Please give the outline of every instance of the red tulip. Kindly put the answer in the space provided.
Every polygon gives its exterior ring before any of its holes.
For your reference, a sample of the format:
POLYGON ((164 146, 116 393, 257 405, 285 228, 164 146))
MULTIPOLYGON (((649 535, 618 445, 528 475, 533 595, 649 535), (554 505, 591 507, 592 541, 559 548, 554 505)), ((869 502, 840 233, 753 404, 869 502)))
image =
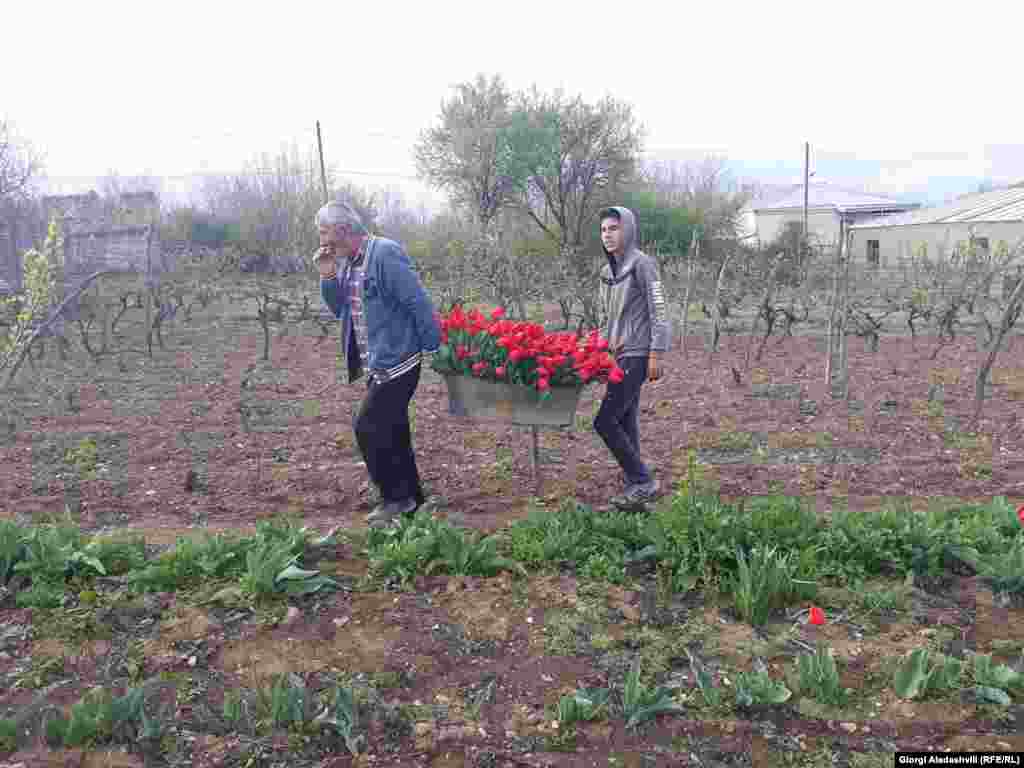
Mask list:
POLYGON ((824 625, 826 621, 824 612, 818 606, 810 606, 809 621, 811 625, 824 625))
POLYGON ((491 313, 491 318, 494 320, 498 320, 504 316, 505 312, 504 308, 500 307, 496 307, 491 313))
POLYGON ((464 345, 458 345, 456 352, 458 359, 463 359, 469 355, 469 349, 464 345))
POLYGON ((1024 525, 1024 505, 1018 508, 1017 513, 1018 518, 1022 525, 1024 525))
POLYGON ((624 379, 624 371, 616 365, 611 370, 608 375, 608 380, 612 383, 617 384, 621 383, 624 379))
POLYGON ((506 373, 506 366, 498 366, 495 370, 496 376, 500 378, 504 378, 506 373))
POLYGON ((549 379, 547 378, 539 378, 537 384, 537 389, 542 392, 548 390, 550 386, 549 379))

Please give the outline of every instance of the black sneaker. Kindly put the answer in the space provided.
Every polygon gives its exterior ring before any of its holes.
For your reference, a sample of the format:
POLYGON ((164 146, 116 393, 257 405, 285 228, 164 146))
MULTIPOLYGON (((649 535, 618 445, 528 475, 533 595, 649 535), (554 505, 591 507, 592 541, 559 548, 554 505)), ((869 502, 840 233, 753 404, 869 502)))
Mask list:
POLYGON ((640 484, 628 484, 622 495, 611 498, 611 503, 621 510, 631 510, 642 509, 646 504, 659 496, 660 484, 657 479, 652 479, 648 483, 640 484))
POLYGON ((372 511, 367 517, 367 521, 371 527, 385 527, 399 520, 402 515, 413 513, 419 506, 414 498, 409 498, 404 500, 384 502, 372 511))

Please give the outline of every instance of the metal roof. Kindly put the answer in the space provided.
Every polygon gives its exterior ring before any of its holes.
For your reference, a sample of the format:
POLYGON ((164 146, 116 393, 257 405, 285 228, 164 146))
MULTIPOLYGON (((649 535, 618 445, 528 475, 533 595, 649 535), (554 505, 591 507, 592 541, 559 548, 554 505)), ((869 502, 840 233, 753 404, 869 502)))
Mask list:
POLYGON ((870 219, 854 225, 855 229, 935 224, 998 222, 1017 222, 1024 221, 1024 186, 966 196, 954 202, 913 211, 870 219))
MULTIPOLYGON (((808 209, 832 209, 840 212, 872 210, 887 211, 903 211, 919 207, 919 204, 904 202, 890 197, 847 188, 823 181, 809 183, 808 188, 808 209)), ((797 184, 780 196, 757 201, 752 206, 752 210, 761 212, 777 210, 802 209, 804 205, 804 184, 797 184)))

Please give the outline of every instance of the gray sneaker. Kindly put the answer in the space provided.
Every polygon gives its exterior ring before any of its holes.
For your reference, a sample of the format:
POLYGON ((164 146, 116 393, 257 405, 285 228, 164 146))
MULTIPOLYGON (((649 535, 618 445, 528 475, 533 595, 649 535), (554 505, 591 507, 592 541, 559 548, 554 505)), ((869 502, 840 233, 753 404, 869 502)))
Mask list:
POLYGON ((611 503, 620 509, 624 510, 642 508, 645 504, 658 496, 660 489, 660 484, 657 479, 653 479, 646 484, 628 484, 622 495, 612 498, 611 503))
POLYGON ((401 501, 390 501, 379 504, 372 512, 367 515, 367 522, 372 527, 386 527, 399 520, 401 516, 415 511, 418 506, 415 499, 409 498, 401 501))

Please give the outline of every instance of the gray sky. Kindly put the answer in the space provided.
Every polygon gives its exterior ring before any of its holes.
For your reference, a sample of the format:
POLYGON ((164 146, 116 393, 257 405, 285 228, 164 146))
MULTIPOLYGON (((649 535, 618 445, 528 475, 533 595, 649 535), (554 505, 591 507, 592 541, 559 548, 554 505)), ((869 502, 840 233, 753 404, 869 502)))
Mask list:
POLYGON ((61 191, 85 190, 107 171, 168 177, 168 192, 184 189, 197 173, 239 170, 259 155, 296 143, 304 150, 315 145, 315 120, 322 121, 326 157, 357 184, 397 184, 409 202, 439 203, 444 198, 415 182, 410 150, 419 132, 431 124, 452 85, 481 73, 500 73, 512 88, 562 89, 593 101, 608 93, 631 102, 647 131, 646 145, 651 155, 692 160, 712 152, 726 156, 737 175, 775 182, 802 178, 803 141, 812 144, 812 166, 822 178, 922 202, 942 200, 988 178, 1000 183, 1024 180, 1024 103, 1020 98, 1018 36, 1024 14, 1011 3, 975 2, 949 13, 921 0, 836 6, 819 3, 578 3, 525 0, 515 3, 251 3, 180 0, 174 3, 16 3, 4 12, 6 34, 0 49, 0 112, 46 156, 48 176, 61 191))

